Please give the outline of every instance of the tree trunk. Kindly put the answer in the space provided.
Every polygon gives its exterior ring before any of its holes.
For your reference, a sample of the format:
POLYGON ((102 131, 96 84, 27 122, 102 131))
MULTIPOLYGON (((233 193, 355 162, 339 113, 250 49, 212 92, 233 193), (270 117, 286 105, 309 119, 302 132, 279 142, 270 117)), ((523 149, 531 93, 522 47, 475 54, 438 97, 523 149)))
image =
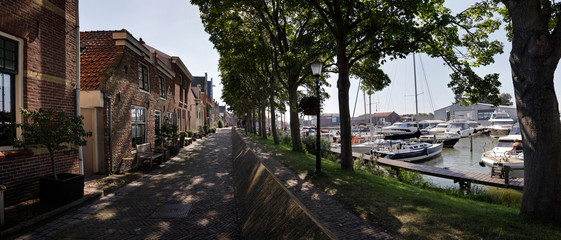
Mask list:
POLYGON ((297 105, 298 106, 297 86, 297 84, 289 85, 288 93, 289 93, 290 126, 292 147, 292 150, 296 152, 303 152, 300 133, 300 128, 297 105))
POLYGON ((559 117, 558 101, 554 89, 554 74, 559 58, 551 58, 550 42, 545 35, 528 33, 526 38, 513 42, 513 49, 510 57, 517 109, 517 113, 522 132, 524 151, 524 188, 520 214, 524 216, 559 224, 561 223, 561 142, 559 138, 561 134, 561 125, 559 117))
POLYGON ((274 143, 274 144, 279 145, 280 143, 276 127, 275 107, 274 95, 275 94, 271 94, 270 97, 270 102, 271 120, 271 129, 273 137, 274 143))
POLYGON ((337 66, 339 71, 337 84, 338 90, 338 95, 340 119, 341 145, 341 168, 345 170, 353 170, 352 146, 351 141, 352 132, 351 131, 351 124, 349 104, 349 90, 350 86, 349 75, 349 71, 350 67, 349 60, 346 56, 346 52, 342 40, 337 46, 337 66))
POLYGON ((262 127, 260 127, 262 130, 262 137, 263 139, 267 139, 267 120, 266 105, 266 101, 264 98, 261 105, 261 119, 262 127))

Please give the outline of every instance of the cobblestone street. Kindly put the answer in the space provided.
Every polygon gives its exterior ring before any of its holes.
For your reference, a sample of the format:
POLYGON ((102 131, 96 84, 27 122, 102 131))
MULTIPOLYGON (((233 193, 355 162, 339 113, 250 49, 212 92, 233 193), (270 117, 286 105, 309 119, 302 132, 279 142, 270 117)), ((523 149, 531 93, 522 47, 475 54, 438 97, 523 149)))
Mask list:
POLYGON ((182 149, 180 153, 169 161, 160 169, 119 189, 98 201, 69 213, 58 219, 18 238, 19 239, 239 239, 241 235, 237 210, 232 184, 231 129, 218 129, 217 133, 182 149))

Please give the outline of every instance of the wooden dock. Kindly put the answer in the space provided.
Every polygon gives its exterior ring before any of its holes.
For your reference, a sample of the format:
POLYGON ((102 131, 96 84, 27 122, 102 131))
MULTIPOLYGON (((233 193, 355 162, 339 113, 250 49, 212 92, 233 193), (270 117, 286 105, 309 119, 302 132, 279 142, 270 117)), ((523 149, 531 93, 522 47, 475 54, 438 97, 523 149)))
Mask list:
MULTIPOLYGON (((378 158, 377 163, 381 165, 388 166, 399 171, 401 169, 412 171, 427 175, 450 179, 454 180, 454 183, 459 183, 461 189, 469 190, 472 183, 504 188, 509 188, 519 190, 523 190, 524 178, 516 178, 504 179, 497 177, 493 177, 488 173, 477 173, 429 166, 382 158, 378 158)), ((363 154, 353 152, 353 158, 358 158, 362 157, 367 160, 369 159, 370 155, 361 155, 363 154)), ((340 154, 340 149, 332 149, 331 152, 338 154, 340 154)))

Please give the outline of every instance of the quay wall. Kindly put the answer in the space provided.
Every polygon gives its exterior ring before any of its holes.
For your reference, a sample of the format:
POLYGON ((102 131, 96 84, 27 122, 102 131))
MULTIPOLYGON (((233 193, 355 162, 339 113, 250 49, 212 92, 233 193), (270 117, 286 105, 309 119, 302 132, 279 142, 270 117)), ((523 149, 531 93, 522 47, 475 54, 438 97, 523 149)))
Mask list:
POLYGON ((267 168, 255 153, 249 148, 247 144, 237 131, 233 128, 232 132, 233 154, 234 176, 234 182, 242 224, 242 233, 245 239, 265 239, 275 236, 285 239, 337 239, 321 222, 319 222, 311 213, 275 176, 269 168, 267 168))

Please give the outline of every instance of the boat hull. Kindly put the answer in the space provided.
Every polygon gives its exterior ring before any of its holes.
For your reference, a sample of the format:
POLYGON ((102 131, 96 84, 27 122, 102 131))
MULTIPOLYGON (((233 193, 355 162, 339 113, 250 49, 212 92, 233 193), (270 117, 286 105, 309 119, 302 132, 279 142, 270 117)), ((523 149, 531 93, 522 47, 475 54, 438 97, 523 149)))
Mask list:
POLYGON ((373 151, 373 154, 381 158, 387 158, 387 159, 403 161, 408 162, 420 162, 428 160, 433 158, 441 154, 442 150, 443 144, 432 144, 431 147, 415 150, 404 152, 377 151, 373 151))
POLYGON ((421 142, 432 143, 442 143, 444 148, 453 148, 455 144, 459 141, 460 137, 441 138, 437 137, 436 138, 432 137, 422 137, 419 139, 421 142))
POLYGON ((489 135, 492 137, 496 137, 509 135, 510 129, 506 128, 490 128, 489 131, 489 135))
POLYGON ((499 166, 503 168, 506 166, 510 167, 509 177, 514 178, 523 178, 524 176, 524 162, 522 161, 510 161, 510 162, 499 160, 498 159, 493 157, 483 156, 480 160, 480 165, 485 167, 490 171, 488 172, 492 174, 494 170, 497 166, 499 166))

